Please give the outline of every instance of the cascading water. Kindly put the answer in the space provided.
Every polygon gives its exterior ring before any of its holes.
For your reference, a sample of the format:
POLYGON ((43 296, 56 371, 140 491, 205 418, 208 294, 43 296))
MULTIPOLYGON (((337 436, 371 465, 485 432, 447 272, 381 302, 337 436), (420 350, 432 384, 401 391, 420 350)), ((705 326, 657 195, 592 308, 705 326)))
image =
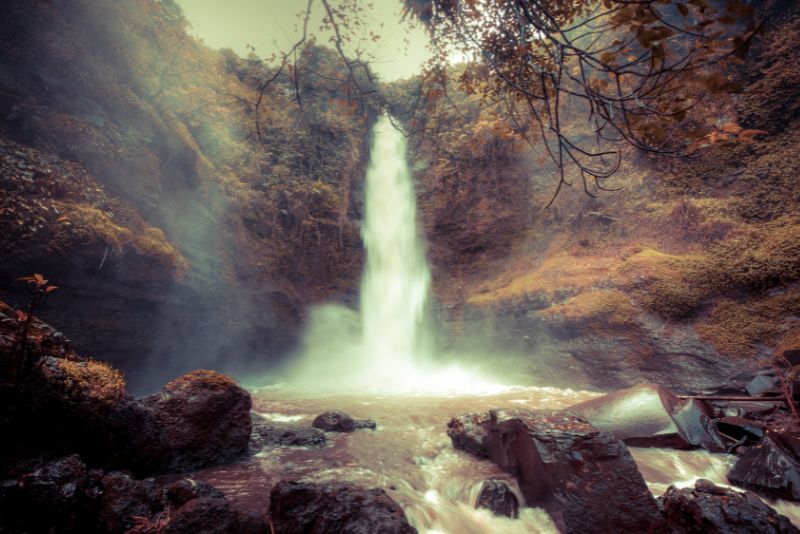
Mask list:
POLYGON ((366 216, 361 230, 366 250, 366 266, 361 288, 361 314, 364 364, 375 378, 388 379, 392 377, 405 376, 429 357, 431 352, 427 313, 431 278, 422 241, 418 235, 415 192, 411 174, 406 161, 406 145, 404 136, 393 126, 388 115, 383 115, 375 125, 371 157, 366 179, 366 216))
POLYGON ((505 389, 456 364, 443 365, 434 361, 434 336, 428 315, 430 300, 431 273, 427 263, 424 242, 418 232, 416 199, 413 177, 406 159, 406 143, 403 134, 395 128, 389 116, 384 114, 375 124, 365 190, 365 217, 362 227, 366 261, 361 287, 359 312, 332 303, 312 310, 301 356, 291 363, 287 381, 297 388, 325 392, 378 391, 388 393, 496 392, 505 389))

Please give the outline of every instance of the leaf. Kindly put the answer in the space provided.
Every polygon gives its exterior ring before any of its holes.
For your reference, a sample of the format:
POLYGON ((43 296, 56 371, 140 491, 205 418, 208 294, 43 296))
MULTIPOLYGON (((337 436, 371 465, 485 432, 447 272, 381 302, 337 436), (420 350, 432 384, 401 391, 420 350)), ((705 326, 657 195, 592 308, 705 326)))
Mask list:
POLYGON ((59 286, 50 285, 46 287, 45 292, 48 293, 49 293, 57 289, 58 287, 59 286))
POLYGON ((688 16, 689 12, 689 11, 688 7, 684 4, 677 4, 677 8, 682 15, 684 16, 688 16))
POLYGON ((18 320, 22 322, 27 321, 28 317, 27 313, 21 310, 15 310, 15 313, 18 320))
POLYGON ((47 281, 41 274, 35 273, 33 277, 37 285, 43 285, 47 283, 47 281))

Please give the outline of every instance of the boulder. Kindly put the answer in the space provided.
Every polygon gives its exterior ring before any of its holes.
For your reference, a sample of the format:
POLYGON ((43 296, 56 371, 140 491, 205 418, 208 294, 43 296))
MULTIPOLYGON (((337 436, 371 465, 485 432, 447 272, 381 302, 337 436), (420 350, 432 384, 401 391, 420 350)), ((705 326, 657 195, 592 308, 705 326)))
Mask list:
POLYGON ((316 428, 282 423, 277 423, 256 414, 252 414, 252 432, 251 441, 254 447, 259 448, 267 446, 289 446, 312 447, 321 447, 325 445, 326 441, 324 432, 316 428))
POLYGON ((192 533, 215 534, 268 534, 268 528, 264 519, 256 515, 236 509, 224 498, 213 497, 209 496, 191 500, 177 510, 171 517, 166 526, 162 531, 166 534, 183 534, 192 533))
POLYGON ((357 429, 376 429, 377 426, 375 421, 369 419, 359 420, 355 420, 349 415, 340 411, 333 410, 325 412, 317 416, 312 423, 313 427, 324 431, 347 432, 351 432, 357 429))
POLYGON ((166 505, 161 486, 156 483, 153 479, 137 480, 122 472, 111 472, 103 476, 100 482, 101 492, 101 503, 99 515, 99 522, 104 532, 115 533, 123 533, 134 527, 142 520, 149 520, 162 511, 166 505))
POLYGON ((182 376, 166 385, 160 393, 143 399, 143 403, 160 425, 163 443, 170 455, 162 470, 176 472, 185 471, 234 460, 248 451, 252 426, 250 412, 252 402, 250 395, 230 378, 214 371, 197 370, 182 376))
POLYGON ((701 447, 711 451, 724 451, 725 446, 712 424, 712 408, 704 402, 696 399, 684 400, 680 399, 665 388, 657 384, 644 384, 617 391, 570 407, 569 411, 585 419, 598 429, 609 431, 630 446, 686 448, 701 447))
POLYGON ((794 432, 768 431, 759 444, 749 448, 738 459, 728 474, 728 480, 732 483, 771 496, 800 501, 800 442, 800 434, 794 432))
POLYGON ((741 493, 717 486, 706 480, 698 480, 693 488, 679 489, 671 485, 663 495, 658 498, 658 504, 663 513, 669 527, 669 532, 676 534, 735 534, 748 533, 759 534, 800 533, 787 517, 781 515, 750 492, 741 493))
POLYGON ((317 484, 295 481, 279 481, 271 491, 269 513, 271 526, 275 534, 317 533, 340 532, 350 534, 416 534, 417 530, 410 526, 401 507, 381 489, 367 489, 347 484, 317 484))
POLYGON ((164 488, 164 494, 169 503, 173 506, 179 507, 191 500, 205 497, 220 498, 224 498, 224 494, 219 490, 213 486, 204 482, 199 482, 191 479, 186 478, 175 481, 164 488))
POLYGON ((454 448, 465 451, 479 458, 488 458, 489 455, 486 443, 486 439, 488 434, 488 427, 490 418, 488 414, 481 414, 469 413, 453 417, 447 424, 448 429, 447 433, 451 440, 454 448))
MULTIPOLYGON (((610 433, 595 428, 585 420, 566 412, 543 412, 508 410, 490 411, 487 425, 480 425, 487 432, 482 441, 489 459, 516 478, 527 505, 545 509, 562 532, 618 532, 628 530, 639 532, 657 531, 663 527, 655 500, 649 491, 632 457, 624 444, 610 433)), ((476 420, 468 416, 467 421, 476 420)))
POLYGON ((482 485, 476 503, 476 508, 482 508, 490 510, 496 515, 517 518, 519 513, 519 503, 517 497, 508 483, 502 480, 492 479, 488 479, 482 485))
POLYGON ((45 463, 22 474, 17 478, 3 480, 0 489, 0 532, 4 527, 13 532, 81 532, 93 527, 97 516, 98 500, 98 492, 92 487, 90 473, 78 455, 72 455, 45 463))

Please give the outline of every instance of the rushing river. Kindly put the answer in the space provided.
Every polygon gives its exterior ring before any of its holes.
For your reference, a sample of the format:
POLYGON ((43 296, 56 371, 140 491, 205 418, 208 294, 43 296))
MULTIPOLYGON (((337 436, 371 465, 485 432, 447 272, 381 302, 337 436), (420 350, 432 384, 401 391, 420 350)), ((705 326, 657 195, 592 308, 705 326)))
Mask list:
MULTIPOLYGON (((476 510, 474 506, 481 483, 488 478, 504 479, 516 488, 513 478, 488 461, 483 461, 454 449, 446 433, 446 424, 451 416, 465 412, 480 412, 503 407, 542 409, 564 408, 597 395, 593 393, 547 388, 511 388, 504 392, 482 395, 420 396, 335 396, 313 399, 295 397, 291 391, 276 387, 254 391, 254 411, 277 421, 309 425, 317 414, 336 408, 358 418, 372 418, 378 422, 377 430, 359 430, 352 433, 328 433, 329 443, 321 449, 283 447, 266 449, 239 463, 205 470, 195 474, 195 478, 215 485, 240 506, 262 514, 267 511, 270 489, 280 478, 305 479, 321 482, 350 482, 367 487, 381 487, 403 507, 410 522, 423 534, 445 533, 452 534, 556 532, 548 515, 539 509, 523 508, 518 519, 500 518, 485 510, 476 510)), ((691 485, 698 477, 727 485, 725 475, 733 456, 694 451, 631 448, 632 453, 646 481, 655 495, 661 494, 670 484, 691 485)), ((781 501, 769 503, 800 525, 800 506, 781 501)))

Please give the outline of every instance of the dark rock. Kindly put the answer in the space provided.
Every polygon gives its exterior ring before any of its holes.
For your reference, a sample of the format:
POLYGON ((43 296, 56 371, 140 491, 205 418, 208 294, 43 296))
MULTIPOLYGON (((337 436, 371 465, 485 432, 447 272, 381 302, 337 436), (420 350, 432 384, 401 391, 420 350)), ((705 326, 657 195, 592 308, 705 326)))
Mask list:
POLYGON ((321 485, 295 481, 281 481, 272 489, 270 497, 270 521, 275 534, 317 533, 340 532, 350 534, 413 534, 417 532, 408 522, 401 507, 386 495, 382 489, 366 489, 344 484, 321 485))
POLYGON ((357 429, 375 429, 377 424, 373 421, 368 419, 364 420, 355 420, 349 415, 336 410, 326 412, 317 416, 312 423, 313 427, 326 431, 347 432, 351 432, 357 429))
POLYGON ((669 532, 676 534, 687 534, 794 533, 800 532, 786 517, 781 515, 750 492, 740 493, 717 486, 706 480, 698 480, 693 489, 689 488, 679 489, 671 485, 664 494, 658 498, 658 503, 669 526, 669 532))
POLYGON ((165 505, 162 489, 153 479, 137 480, 121 472, 111 472, 102 477, 100 484, 102 492, 99 522, 105 532, 116 533, 122 533, 135 526, 140 519, 151 519, 164 509, 165 505))
POLYGON ((649 491, 632 457, 624 444, 610 433, 596 429, 585 420, 564 412, 544 412, 500 410, 490 412, 483 442, 491 460, 500 467, 516 477, 527 505, 544 508, 562 532, 620 532, 628 529, 638 532, 657 531, 663 527, 655 500, 649 491))
POLYGON ((320 447, 325 445, 326 439, 323 431, 316 428, 288 424, 276 423, 253 413, 252 418, 252 444, 258 448, 266 446, 287 446, 320 447))
POLYGON ((723 452, 727 450, 726 445, 716 431, 712 421, 713 413, 712 408, 705 401, 697 399, 688 399, 681 404, 670 414, 677 425, 682 437, 692 446, 698 446, 712 452, 723 452))
POLYGON ((728 475, 728 480, 732 483, 771 496, 800 501, 800 464, 798 453, 800 449, 800 434, 785 432, 768 432, 759 444, 748 449, 736 462, 728 475))
POLYGON ((507 482, 495 479, 491 479, 483 482, 476 504, 476 508, 483 508, 491 510, 496 515, 517 518, 518 516, 519 505, 517 497, 507 482))
POLYGON ((172 483, 164 488, 164 493, 169 503, 175 506, 180 506, 194 499, 205 497, 209 497, 221 499, 224 498, 224 494, 213 486, 204 482, 200 482, 185 478, 172 483))
POLYGON ((791 349, 783 351, 783 357, 793 366, 800 364, 800 349, 791 349))
POLYGON ((370 419, 365 419, 361 420, 354 420, 355 428, 358 429, 366 429, 375 430, 377 429, 377 425, 375 421, 370 419))
POLYGON ((159 394, 143 399, 144 404, 160 424, 164 443, 170 455, 165 468, 169 471, 184 471, 234 460, 248 451, 252 425, 250 416, 251 396, 230 378, 214 371, 198 370, 182 376, 166 385, 159 394))
POLYGON ((262 517, 236 509, 224 498, 209 497, 195 498, 179 508, 170 519, 163 531, 166 534, 183 534, 192 533, 215 534, 265 534, 269 531, 266 524, 262 517))
POLYGON ((771 371, 756 375, 746 387, 746 389, 749 395, 754 397, 765 396, 778 396, 783 395, 779 378, 771 371))
POLYGON ((79 532, 86 531, 94 525, 97 513, 98 500, 97 491, 92 486, 88 471, 78 455, 71 455, 42 465, 14 479, 4 480, 0 486, 0 532, 5 527, 12 531, 29 532, 79 532))
POLYGON ((471 414, 463 414, 452 418, 447 424, 448 428, 447 433, 456 449, 462 450, 480 458, 489 458, 488 448, 487 450, 486 440, 488 432, 489 418, 489 414, 471 414))
POLYGON ((758 442, 764 435, 764 425, 757 422, 740 417, 732 416, 728 416, 713 421, 719 432, 732 438, 737 442, 744 444, 753 444, 758 442))
POLYGON ((584 418, 597 428, 611 432, 627 444, 633 446, 686 448, 701 447, 711 451, 725 451, 725 446, 712 424, 712 408, 704 402, 696 399, 682 400, 658 384, 642 384, 578 404, 569 408, 570 412, 584 418))

